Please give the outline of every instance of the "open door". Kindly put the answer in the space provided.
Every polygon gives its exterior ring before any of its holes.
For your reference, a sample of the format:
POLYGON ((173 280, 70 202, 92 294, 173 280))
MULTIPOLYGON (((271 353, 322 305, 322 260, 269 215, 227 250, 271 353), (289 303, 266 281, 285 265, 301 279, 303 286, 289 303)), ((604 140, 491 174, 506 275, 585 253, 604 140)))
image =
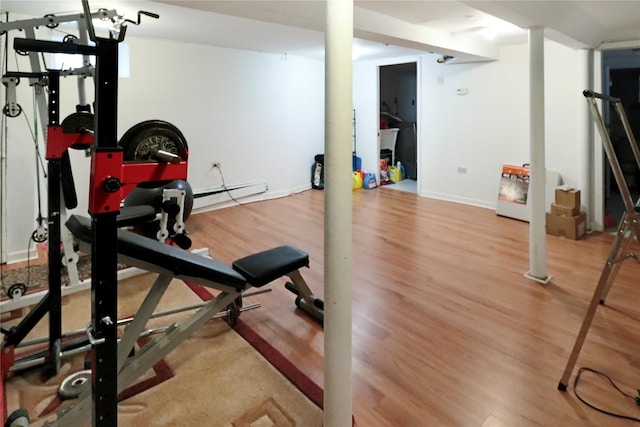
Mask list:
MULTIPOLYGON (((603 92, 607 95, 620 99, 625 109, 634 135, 637 139, 640 134, 640 57, 631 49, 606 51, 603 52, 603 92)), ((640 194, 640 172, 630 149, 623 129, 612 110, 613 106, 609 102, 603 101, 603 119, 610 133, 611 141, 633 199, 637 201, 640 194)), ((623 200, 609 165, 605 161, 604 182, 604 226, 606 231, 615 232, 619 222, 625 210, 623 200)))
POLYGON ((395 166, 399 161, 404 171, 405 183, 400 182, 396 184, 416 192, 416 184, 418 172, 417 135, 417 62, 380 66, 379 70, 380 130, 387 129, 398 129, 389 133, 395 136, 395 145, 381 150, 381 158, 390 159, 390 165, 395 166))

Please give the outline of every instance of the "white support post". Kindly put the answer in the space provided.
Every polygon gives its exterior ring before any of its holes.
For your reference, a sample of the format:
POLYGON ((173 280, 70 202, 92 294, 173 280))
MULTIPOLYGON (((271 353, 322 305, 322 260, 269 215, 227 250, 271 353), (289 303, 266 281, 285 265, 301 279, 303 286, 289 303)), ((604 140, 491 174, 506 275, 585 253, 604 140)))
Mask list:
POLYGON ((530 120, 530 182, 527 200, 530 207, 530 270, 524 276, 541 283, 547 283, 551 278, 546 275, 546 230, 545 225, 546 221, 545 194, 545 153, 544 88, 544 28, 530 28, 529 33, 529 46, 530 120))
POLYGON ((593 152, 593 120, 591 119, 588 104, 583 100, 582 91, 588 89, 593 91, 593 51, 589 49, 578 49, 578 70, 577 77, 580 90, 576 95, 576 99, 578 115, 578 123, 577 136, 579 140, 580 147, 579 160, 580 158, 579 178, 578 185, 581 190, 581 203, 584 207, 587 214, 587 229, 592 230, 594 210, 593 197, 594 185, 592 171, 594 167, 593 152))
POLYGON ((352 53, 353 27, 353 0, 328 0, 326 4, 325 74, 325 185, 324 286, 325 315, 324 320, 324 407, 323 426, 328 427, 351 427, 352 417, 351 343, 352 333, 351 312, 352 242, 352 191, 351 186, 352 164, 352 53))
MULTIPOLYGON (((605 176, 608 172, 608 161, 603 149, 603 142, 599 132, 592 132, 592 143, 591 147, 593 158, 593 168, 592 172, 593 188, 593 216, 591 220, 592 231, 604 231, 605 202, 607 195, 607 190, 605 184, 605 176)), ((603 74, 608 74, 609 70, 603 68, 602 50, 595 50, 593 53, 593 65, 592 69, 593 77, 593 90, 598 93, 609 94, 608 87, 603 87, 603 74)), ((606 115, 607 111, 602 109, 600 101, 598 100, 600 110, 606 115)))

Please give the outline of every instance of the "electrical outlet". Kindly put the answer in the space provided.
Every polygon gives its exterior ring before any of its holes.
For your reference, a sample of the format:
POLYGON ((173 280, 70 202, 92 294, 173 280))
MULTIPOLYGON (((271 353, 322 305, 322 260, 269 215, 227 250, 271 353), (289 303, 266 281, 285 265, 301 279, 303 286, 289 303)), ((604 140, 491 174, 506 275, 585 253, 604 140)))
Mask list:
POLYGON ((458 167, 457 170, 459 174, 466 174, 467 172, 467 168, 465 167, 458 167))
POLYGON ((221 162, 213 162, 212 164, 212 168, 220 168, 221 166, 221 162))

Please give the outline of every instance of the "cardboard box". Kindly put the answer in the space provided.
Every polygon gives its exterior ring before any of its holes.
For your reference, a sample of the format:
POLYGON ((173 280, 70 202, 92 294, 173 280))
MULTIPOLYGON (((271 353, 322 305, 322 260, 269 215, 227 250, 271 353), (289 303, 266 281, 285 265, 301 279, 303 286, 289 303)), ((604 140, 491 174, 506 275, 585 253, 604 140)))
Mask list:
POLYGON ((555 215, 563 216, 567 216, 571 217, 578 216, 580 213, 579 207, 568 207, 556 204, 557 203, 552 203, 551 206, 551 213, 555 215))
POLYGON ((567 191, 559 188, 555 189, 555 203, 560 206, 571 208, 580 208, 580 190, 575 189, 567 191))
POLYGON ((555 215, 551 213, 546 213, 546 228, 547 234, 565 237, 569 239, 578 240, 586 233, 586 213, 581 213, 580 215, 571 217, 567 216, 555 215))

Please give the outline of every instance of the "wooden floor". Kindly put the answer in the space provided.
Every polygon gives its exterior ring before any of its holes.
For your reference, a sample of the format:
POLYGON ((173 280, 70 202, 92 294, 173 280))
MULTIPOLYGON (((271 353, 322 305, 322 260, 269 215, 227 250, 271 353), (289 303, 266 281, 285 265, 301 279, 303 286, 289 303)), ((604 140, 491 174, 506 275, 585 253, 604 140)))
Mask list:
MULTIPOLYGON (((600 414, 579 401, 573 392, 573 378, 568 393, 556 389, 613 240, 612 235, 592 234, 577 242, 547 235, 547 270, 554 280, 544 286, 523 277, 529 268, 528 224, 497 216, 490 210, 424 198, 408 193, 383 188, 353 192, 353 408, 357 427, 485 426, 627 426, 635 423, 600 414)), ((302 273, 318 297, 323 295, 323 191, 312 190, 288 197, 193 215, 186 222, 195 247, 209 247, 211 255, 228 263, 248 254, 282 244, 294 245, 310 253, 312 267, 302 273)), ((626 392, 634 394, 640 385, 640 301, 638 293, 640 266, 633 261, 625 261, 604 307, 600 306, 577 364, 605 372, 626 392)), ((294 296, 276 282, 271 293, 252 298, 262 303, 262 308, 244 313, 241 317, 320 385, 323 380, 323 329, 295 309, 294 296)), ((601 378, 584 373, 578 388, 589 401, 619 413, 640 417, 640 406, 620 395, 601 378)))

